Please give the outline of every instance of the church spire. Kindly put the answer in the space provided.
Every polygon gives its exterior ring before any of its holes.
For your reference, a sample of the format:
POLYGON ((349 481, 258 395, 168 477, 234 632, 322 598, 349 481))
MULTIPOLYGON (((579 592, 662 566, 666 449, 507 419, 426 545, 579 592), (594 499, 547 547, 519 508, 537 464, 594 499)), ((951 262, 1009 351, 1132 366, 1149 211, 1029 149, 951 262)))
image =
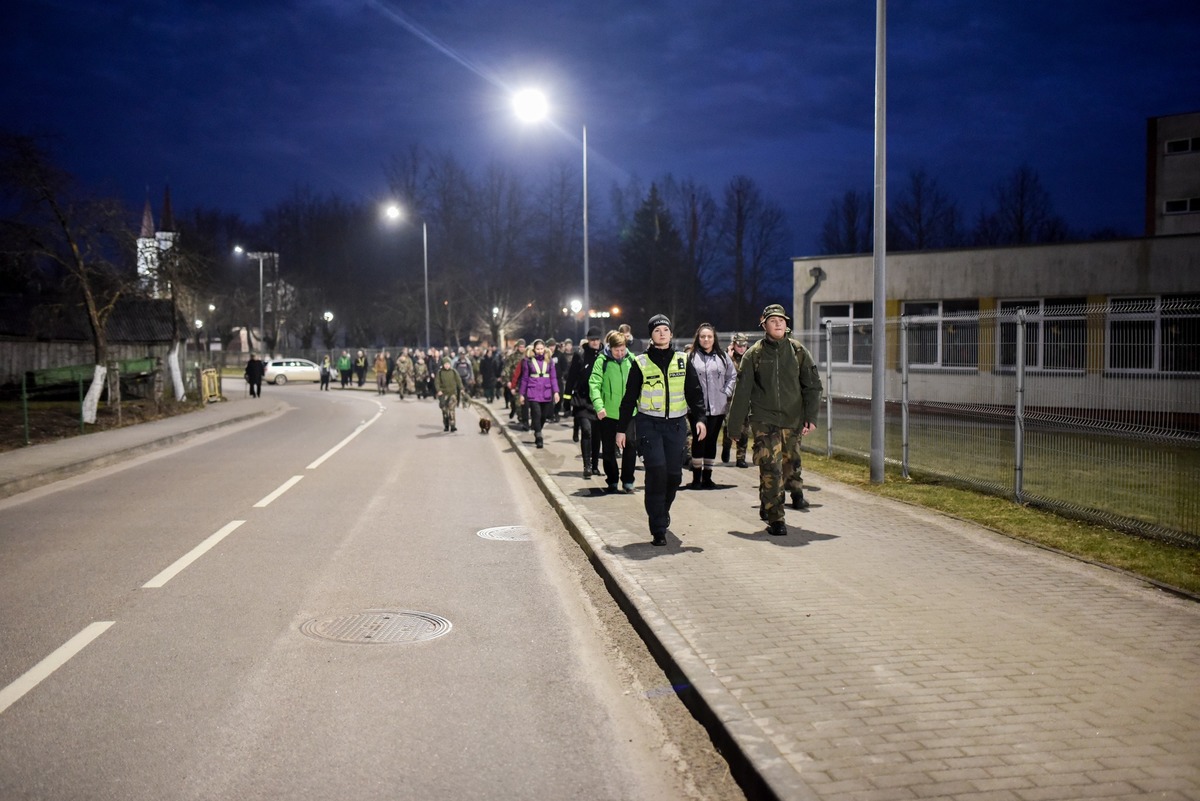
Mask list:
POLYGON ((154 238, 155 234, 155 230, 152 213, 151 205, 149 200, 148 191, 143 214, 140 236, 142 238, 154 238))

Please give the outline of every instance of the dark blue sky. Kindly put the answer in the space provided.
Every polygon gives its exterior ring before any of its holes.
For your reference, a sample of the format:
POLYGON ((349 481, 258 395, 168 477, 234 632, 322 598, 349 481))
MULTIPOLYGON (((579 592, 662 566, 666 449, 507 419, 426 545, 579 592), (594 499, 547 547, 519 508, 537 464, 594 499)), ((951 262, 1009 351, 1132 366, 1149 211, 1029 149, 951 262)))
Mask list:
MULTIPOLYGON (((731 176, 747 174, 789 214, 795 255, 811 254, 830 202, 849 188, 869 192, 873 181, 874 0, 614 0, 581 2, 472 0, 212 0, 205 2, 19 0, 7 4, 0 39, 0 108, 6 128, 60 134, 62 162, 94 190, 119 194, 139 209, 149 185, 156 209, 167 181, 178 209, 199 205, 235 210, 251 221, 299 184, 363 201, 384 195, 383 163, 412 144, 452 152, 473 168, 495 157, 540 180, 554 162, 579 162, 579 126, 588 125, 591 194, 603 202, 612 184, 636 176, 647 182, 667 172, 705 182, 718 197, 731 176), (515 121, 508 90, 538 83, 552 99, 554 120, 572 136, 515 121)), ((1086 232, 1106 225, 1141 234, 1146 117, 1200 110, 1200 3, 1159 0, 1008 0, 1001 2, 915 0, 889 6, 889 171, 893 194, 910 170, 924 166, 972 222, 994 185, 1024 162, 1036 169, 1068 224, 1086 232)))

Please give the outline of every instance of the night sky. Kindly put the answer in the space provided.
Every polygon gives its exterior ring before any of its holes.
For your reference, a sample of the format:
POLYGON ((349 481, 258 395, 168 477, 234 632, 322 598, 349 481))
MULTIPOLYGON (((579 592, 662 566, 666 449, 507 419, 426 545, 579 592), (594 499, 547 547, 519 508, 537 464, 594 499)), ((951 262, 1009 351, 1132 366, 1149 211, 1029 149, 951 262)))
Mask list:
MULTIPOLYGON (((412 145, 452 153, 474 170, 495 158, 539 181, 555 163, 579 163, 581 125, 588 128, 590 186, 601 216, 612 184, 669 173, 707 184, 718 199, 728 179, 745 174, 788 213, 794 255, 812 254, 830 202, 848 190, 872 191, 875 7, 873 0, 720 0, 588 0, 581 2, 470 0, 210 0, 206 2, 18 0, 6 4, 0 38, 2 127, 21 132, 57 134, 59 161, 93 191, 119 195, 139 211, 149 189, 157 212, 167 182, 177 210, 200 206, 235 211, 251 222, 299 185, 365 202, 385 196, 384 163, 412 145), (515 120, 509 93, 536 84, 551 98, 554 125, 530 126, 515 120)), ((888 166, 893 195, 913 168, 926 168, 971 223, 997 184, 1023 163, 1036 170, 1068 225, 1084 233, 1106 226, 1141 235, 1146 117, 1200 110, 1200 3, 1159 0, 1007 0, 1000 2, 916 0, 888 6, 888 166)))

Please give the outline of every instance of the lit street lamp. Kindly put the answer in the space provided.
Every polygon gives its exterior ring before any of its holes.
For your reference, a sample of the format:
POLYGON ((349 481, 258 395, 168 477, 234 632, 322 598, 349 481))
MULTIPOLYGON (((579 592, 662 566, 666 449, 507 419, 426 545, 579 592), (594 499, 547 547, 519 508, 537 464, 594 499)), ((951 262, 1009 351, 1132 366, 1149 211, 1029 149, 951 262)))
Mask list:
MULTIPOLYGON (((427 228, 425 220, 421 218, 423 250, 424 292, 425 332, 425 350, 428 351, 430 347, 430 321, 429 298, 428 265, 428 249, 427 228)), ((402 211, 397 204, 393 203, 385 206, 384 213, 389 220, 396 221, 402 217, 402 211)))
MULTIPOLYGON (((588 184, 587 180, 588 168, 587 130, 586 125, 582 125, 582 177, 583 199, 582 206, 583 260, 583 295, 582 306, 586 314, 590 314, 588 224, 588 184)), ((548 116, 549 106, 543 93, 535 89, 525 89, 513 96, 514 109, 519 119, 528 122, 540 122, 548 116)))
MULTIPOLYGON (((278 261, 279 254, 275 252, 247 252, 239 245, 234 247, 234 252, 239 255, 243 255, 258 261, 259 271, 259 324, 260 346, 265 340, 265 334, 263 294, 263 261, 268 258, 275 259, 276 271, 276 280, 278 281, 278 261)), ((252 342, 246 343, 252 347, 252 342)), ((276 312, 278 317, 278 308, 276 312)))

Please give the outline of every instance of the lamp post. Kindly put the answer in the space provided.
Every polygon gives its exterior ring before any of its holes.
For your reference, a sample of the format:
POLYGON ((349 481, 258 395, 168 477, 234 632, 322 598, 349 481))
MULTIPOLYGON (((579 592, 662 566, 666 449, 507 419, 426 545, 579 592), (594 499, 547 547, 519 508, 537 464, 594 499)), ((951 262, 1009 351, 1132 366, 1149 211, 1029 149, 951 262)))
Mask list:
MULTIPOLYGON (((582 186, 583 192, 582 209, 583 257, 583 297, 582 301, 585 317, 590 315, 588 224, 588 156, 586 124, 582 124, 582 186)), ((547 117, 549 109, 547 100, 542 92, 534 89, 525 89, 513 96, 513 105, 518 118, 526 122, 539 122, 547 117)))
MULTIPOLYGON (((265 339, 264 308, 263 298, 264 294, 263 271, 263 263, 266 258, 278 259, 278 252, 247 252, 239 245, 234 247, 234 252, 239 255, 244 255, 249 258, 257 260, 259 269, 259 325, 260 345, 265 339)), ((276 273, 278 274, 278 264, 276 260, 276 273)))
MULTIPOLYGON (((429 350, 431 341, 430 334, 429 284, 428 279, 428 249, 427 226, 425 220, 421 218, 423 253, 424 303, 425 329, 425 351, 429 350)), ((399 220, 402 216, 402 211, 396 203, 386 205, 384 212, 386 217, 390 220, 399 220)))

